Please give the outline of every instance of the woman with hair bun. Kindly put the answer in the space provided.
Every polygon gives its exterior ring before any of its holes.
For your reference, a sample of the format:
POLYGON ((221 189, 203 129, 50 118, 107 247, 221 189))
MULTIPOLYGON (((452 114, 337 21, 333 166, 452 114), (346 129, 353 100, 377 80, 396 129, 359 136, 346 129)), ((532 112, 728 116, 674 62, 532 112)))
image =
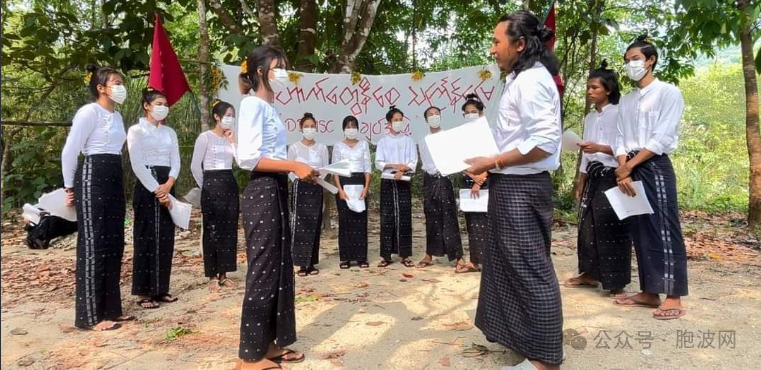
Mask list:
POLYGON ((227 272, 237 271, 237 246, 239 203, 238 185, 232 170, 232 166, 236 150, 233 128, 235 124, 235 108, 227 102, 216 100, 212 105, 212 117, 216 124, 214 128, 200 134, 195 143, 191 166, 191 172, 201 190, 201 206, 203 217, 203 251, 205 276, 210 278, 209 287, 210 291, 216 291, 223 287, 234 287, 234 282, 227 277, 227 272))
POLYGON ((142 107, 146 115, 129 129, 127 137, 128 147, 132 169, 138 179, 135 183, 133 199, 134 221, 134 245, 132 294, 138 296, 138 305, 145 309, 151 309, 160 307, 159 302, 173 302, 178 299, 169 294, 170 279, 174 247, 174 237, 175 225, 169 213, 171 202, 169 195, 174 193, 174 184, 179 174, 181 165, 177 135, 173 129, 162 123, 170 113, 165 94, 148 86, 143 90, 142 107))
POLYGON ((61 155, 64 186, 68 196, 67 203, 76 207, 78 232, 77 242, 75 320, 75 326, 79 328, 100 331, 117 329, 122 325, 117 322, 133 320, 133 316, 123 315, 119 282, 124 246, 124 221, 126 212, 121 153, 126 137, 122 116, 114 107, 127 99, 123 76, 112 67, 99 67, 91 64, 86 67, 90 75, 89 88, 94 101, 80 108, 72 120, 72 126, 61 155), (85 154, 82 166, 78 165, 79 153, 85 154))
MULTIPOLYGON (((319 270, 314 266, 319 263, 319 250, 322 222, 323 188, 316 184, 294 179, 292 192, 291 239, 294 266, 301 267, 296 273, 300 276, 315 275, 319 274, 319 270)), ((305 163, 314 168, 320 168, 329 165, 329 153, 326 145, 318 143, 314 140, 317 134, 317 123, 315 117, 310 113, 306 113, 299 121, 299 126, 303 136, 301 140, 289 146, 287 160, 305 163)))

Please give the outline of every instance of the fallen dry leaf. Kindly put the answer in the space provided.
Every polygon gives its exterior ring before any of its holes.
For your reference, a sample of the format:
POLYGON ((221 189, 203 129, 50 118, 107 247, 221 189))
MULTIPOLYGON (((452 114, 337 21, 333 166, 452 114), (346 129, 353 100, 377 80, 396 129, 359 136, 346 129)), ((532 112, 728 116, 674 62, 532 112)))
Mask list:
POLYGON ((446 357, 442 357, 438 362, 441 366, 446 367, 450 367, 451 363, 449 358, 445 356, 446 357))
POLYGON ((449 328, 450 330, 459 331, 464 331, 469 330, 473 328, 473 325, 464 321, 463 321, 451 324, 443 324, 444 326, 449 328))
POLYGON ((407 278, 414 278, 414 275, 413 275, 409 273, 403 273, 402 275, 407 278))
POLYGON ((322 359, 326 360, 339 358, 345 355, 346 354, 346 350, 335 350, 322 355, 322 359))
POLYGON ((372 322, 366 322, 366 325, 376 327, 374 326, 379 326, 384 324, 384 322, 376 321, 372 322))
POLYGON ((368 282, 362 282, 360 283, 355 287, 360 288, 366 288, 370 285, 369 284, 368 282))
POLYGON ((440 280, 433 278, 431 279, 423 279, 424 282, 435 283, 439 283, 440 281, 440 280))

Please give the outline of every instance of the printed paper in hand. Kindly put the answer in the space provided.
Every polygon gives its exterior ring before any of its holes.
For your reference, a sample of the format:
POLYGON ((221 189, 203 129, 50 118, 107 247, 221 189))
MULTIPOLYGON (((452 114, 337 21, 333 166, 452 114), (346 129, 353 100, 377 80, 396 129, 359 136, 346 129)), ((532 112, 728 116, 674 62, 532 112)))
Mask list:
POLYGON ((462 189, 459 191, 460 205, 460 209, 462 212, 485 213, 488 211, 488 190, 479 190, 479 198, 475 199, 471 198, 471 189, 462 189))
POLYGON ((365 187, 361 185, 345 185, 343 188, 348 198, 347 202, 348 208, 357 213, 363 213, 366 209, 365 200, 359 200, 360 196, 365 187))
MULTIPOLYGON (((395 173, 397 172, 390 172, 392 173, 387 172, 383 172, 381 175, 381 179, 386 179, 395 180, 395 173)), ((404 175, 398 180, 401 181, 407 181, 407 182, 411 181, 411 176, 409 175, 404 175)))
POLYGON ((76 208, 73 206, 67 206, 66 203, 67 195, 64 189, 60 188, 50 193, 45 194, 39 198, 39 202, 38 207, 46 211, 55 216, 57 216, 73 222, 77 221, 76 212, 76 208))
POLYGON ((436 167, 443 176, 461 172, 470 167, 465 160, 477 157, 493 157, 499 153, 498 149, 491 130, 485 117, 482 117, 474 121, 433 135, 428 135, 424 139, 436 167))
POLYGON ((645 214, 653 214, 654 212, 647 198, 644 187, 641 181, 634 181, 632 183, 637 196, 631 197, 625 194, 617 187, 612 188, 606 191, 605 194, 619 219, 622 220, 630 216, 645 214))
POLYGON ((171 203, 171 207, 169 210, 170 215, 174 223, 178 226, 185 230, 189 229, 189 223, 192 209, 192 205, 188 203, 184 203, 179 201, 170 194, 169 196, 171 203))
POLYGON ((564 132, 561 139, 562 145, 562 150, 567 151, 573 152, 577 152, 581 148, 577 145, 583 142, 583 141, 575 132, 569 129, 564 132))

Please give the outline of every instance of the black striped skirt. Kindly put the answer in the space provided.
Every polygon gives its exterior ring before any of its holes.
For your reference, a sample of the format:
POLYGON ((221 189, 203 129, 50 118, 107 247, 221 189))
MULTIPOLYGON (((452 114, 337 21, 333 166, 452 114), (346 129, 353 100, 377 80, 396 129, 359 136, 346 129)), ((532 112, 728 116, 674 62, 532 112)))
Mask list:
POLYGON ((213 277, 219 274, 236 271, 237 267, 236 256, 237 252, 239 205, 238 185, 232 170, 208 170, 203 173, 203 186, 201 198, 201 205, 203 217, 203 239, 204 271, 206 277, 213 277))
POLYGON ((81 328, 91 327, 103 320, 112 320, 122 316, 120 281, 121 266, 124 249, 124 223, 126 210, 121 156, 113 154, 86 155, 76 174, 75 191, 78 233, 77 240, 75 326, 81 328))

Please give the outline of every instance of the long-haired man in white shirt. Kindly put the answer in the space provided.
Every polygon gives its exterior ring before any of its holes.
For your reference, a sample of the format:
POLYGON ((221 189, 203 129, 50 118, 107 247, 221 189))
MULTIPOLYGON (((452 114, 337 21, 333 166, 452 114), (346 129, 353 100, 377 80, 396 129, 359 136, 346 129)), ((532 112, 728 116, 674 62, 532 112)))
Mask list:
POLYGON ((558 369, 562 359, 562 309, 560 293, 550 254, 552 220, 553 216, 552 193, 552 182, 548 171, 556 170, 559 166, 561 126, 560 96, 552 76, 557 70, 557 60, 544 44, 552 38, 553 32, 545 26, 531 12, 519 11, 502 17, 495 28, 491 52, 500 68, 508 73, 500 103, 494 134, 501 154, 492 158, 480 157, 469 160, 470 168, 466 171, 474 176, 491 170, 488 212, 489 216, 489 242, 484 254, 484 263, 475 325, 481 329, 489 341, 498 342, 526 357, 520 368, 558 369))

